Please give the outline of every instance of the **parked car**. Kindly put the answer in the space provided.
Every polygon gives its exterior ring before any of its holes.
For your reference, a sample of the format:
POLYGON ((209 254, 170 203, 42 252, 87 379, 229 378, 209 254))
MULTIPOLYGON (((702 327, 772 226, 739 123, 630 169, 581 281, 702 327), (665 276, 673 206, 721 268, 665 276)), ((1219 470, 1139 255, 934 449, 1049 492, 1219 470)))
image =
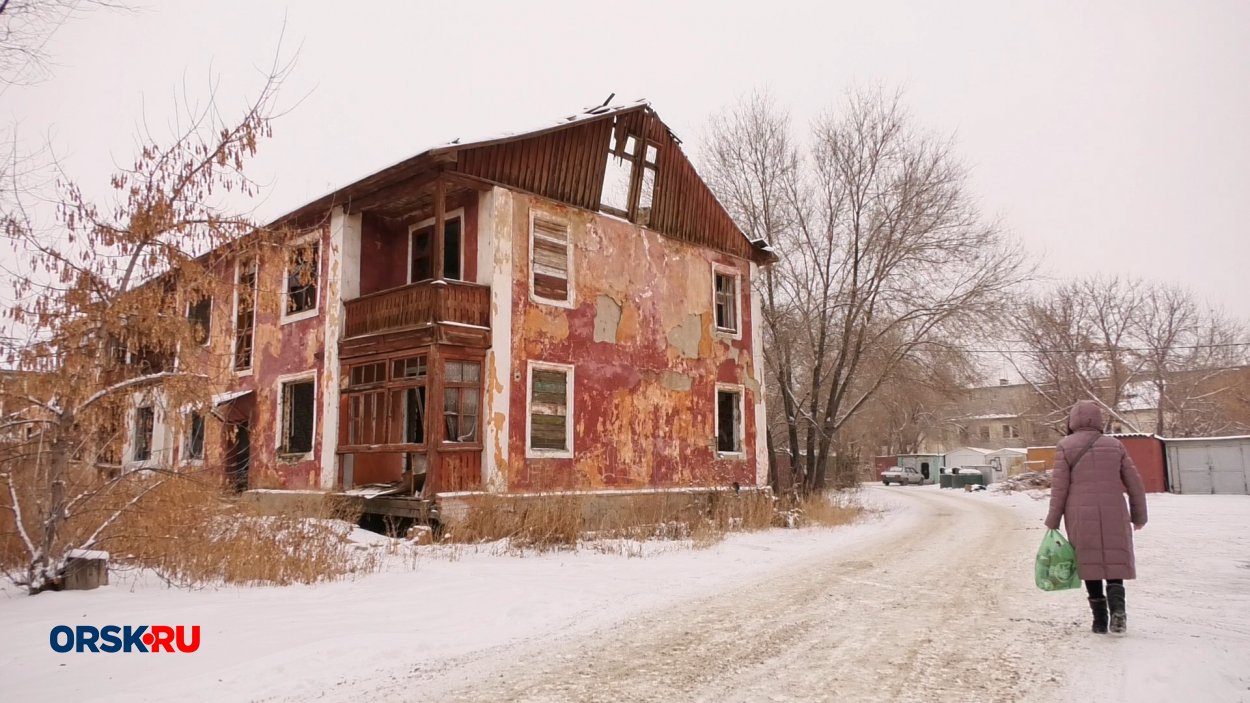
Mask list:
POLYGON ((899 485, 912 484, 918 485, 923 483, 924 478, 920 471, 913 467, 895 467, 882 473, 881 477, 883 484, 888 486, 892 483, 898 483, 899 485))

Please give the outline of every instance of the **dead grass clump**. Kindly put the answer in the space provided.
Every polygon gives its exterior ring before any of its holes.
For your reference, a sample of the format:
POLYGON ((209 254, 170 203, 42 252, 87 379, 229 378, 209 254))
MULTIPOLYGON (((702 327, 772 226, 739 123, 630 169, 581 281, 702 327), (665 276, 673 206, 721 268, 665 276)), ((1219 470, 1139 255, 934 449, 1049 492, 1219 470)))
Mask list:
POLYGON ((164 481, 104 534, 97 547, 110 552, 114 563, 149 568, 174 585, 191 586, 214 584, 288 585, 294 583, 312 583, 377 570, 381 557, 352 548, 347 540, 356 516, 345 513, 342 506, 326 501, 305 502, 299 510, 282 514, 266 514, 259 504, 237 500, 213 484, 187 479, 164 481))
MULTIPOLYGON (((596 551, 604 551, 604 544, 624 545, 626 541, 654 540, 689 541, 696 547, 705 547, 720 541, 729 532, 763 529, 773 525, 774 501, 769 493, 752 491, 743 493, 666 491, 628 495, 562 494, 515 496, 477 496, 463 514, 445 523, 444 540, 457 543, 472 543, 507 540, 510 549, 542 552, 577 548, 585 542, 594 542, 596 551)), ((629 546, 620 546, 621 552, 632 555, 635 550, 629 546)))
POLYGON ((799 497, 788 514, 791 527, 804 527, 813 526, 832 527, 850 524, 858 520, 864 511, 857 491, 830 491, 812 493, 799 497))

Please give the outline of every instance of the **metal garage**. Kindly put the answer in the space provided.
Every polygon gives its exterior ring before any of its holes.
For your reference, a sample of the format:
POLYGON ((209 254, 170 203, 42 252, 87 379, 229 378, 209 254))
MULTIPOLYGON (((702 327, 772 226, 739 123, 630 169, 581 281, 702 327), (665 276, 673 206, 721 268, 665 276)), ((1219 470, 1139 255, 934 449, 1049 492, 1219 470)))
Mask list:
POLYGON ((1171 491, 1187 494, 1250 494, 1250 436, 1232 437, 1165 439, 1171 491))

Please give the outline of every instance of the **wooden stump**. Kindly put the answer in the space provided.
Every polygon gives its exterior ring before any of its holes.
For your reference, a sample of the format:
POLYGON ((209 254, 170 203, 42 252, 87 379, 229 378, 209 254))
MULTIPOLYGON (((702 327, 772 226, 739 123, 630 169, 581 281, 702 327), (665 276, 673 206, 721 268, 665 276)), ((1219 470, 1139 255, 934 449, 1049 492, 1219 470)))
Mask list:
POLYGON ((108 562, 109 556, 107 552, 92 550, 72 550, 68 553, 64 570, 63 589, 68 590, 90 590, 108 584, 108 562))

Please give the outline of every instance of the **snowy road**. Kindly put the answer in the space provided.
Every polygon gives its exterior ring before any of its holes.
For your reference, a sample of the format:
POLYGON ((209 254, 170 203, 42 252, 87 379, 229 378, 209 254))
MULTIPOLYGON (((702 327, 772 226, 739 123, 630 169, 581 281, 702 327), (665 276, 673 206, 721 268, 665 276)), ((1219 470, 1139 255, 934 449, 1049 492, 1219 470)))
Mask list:
MULTIPOLYGON (((929 489, 871 488, 868 498, 896 502, 916 519, 887 525, 850 547, 754 581, 566 641, 532 641, 514 655, 511 665, 497 671, 499 651, 460 660, 418 689, 441 700, 476 701, 936 701, 1052 699, 1059 684, 1044 643, 1062 632, 1053 621, 1020 616, 1024 602, 1038 600, 1027 575, 1040 532, 1017 511, 981 498, 929 489)), ((399 697, 411 682, 398 681, 375 694, 399 697)))

